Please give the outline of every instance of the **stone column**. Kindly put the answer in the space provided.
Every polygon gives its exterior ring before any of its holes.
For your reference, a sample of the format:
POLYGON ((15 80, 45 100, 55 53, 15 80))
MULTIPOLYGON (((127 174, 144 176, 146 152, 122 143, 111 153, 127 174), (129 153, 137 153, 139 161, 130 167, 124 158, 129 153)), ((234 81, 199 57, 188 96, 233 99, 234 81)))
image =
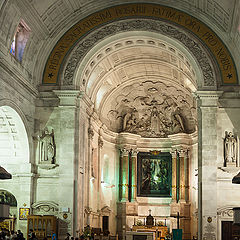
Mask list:
POLYGON ((171 152, 172 158, 172 202, 177 202, 177 164, 176 166, 177 158, 177 150, 171 152))
POLYGON ((131 171, 132 169, 131 176, 132 181, 131 188, 131 202, 136 202, 137 192, 137 155, 138 151, 136 150, 132 150, 131 157, 132 168, 131 171))
POLYGON ((120 202, 128 202, 128 198, 129 182, 128 180, 129 176, 129 150, 124 148, 119 151, 121 151, 120 160, 120 181, 119 188, 120 202))
POLYGON ((210 91, 198 91, 196 95, 197 95, 198 111, 198 138, 199 142, 198 149, 199 156, 198 157, 198 186, 199 210, 199 214, 198 239, 205 240, 212 240, 217 238, 217 170, 217 149, 218 145, 217 138, 218 109, 218 99, 222 92, 210 91))
POLYGON ((53 90, 54 94, 59 98, 58 112, 55 121, 58 122, 58 128, 56 131, 56 137, 58 141, 57 147, 57 155, 59 162, 59 180, 58 182, 59 186, 57 191, 59 196, 58 202, 59 206, 59 209, 65 208, 69 208, 68 216, 67 220, 61 218, 62 222, 65 222, 59 227, 60 239, 68 232, 75 235, 77 227, 77 223, 78 213, 77 196, 78 188, 77 184, 78 180, 78 164, 79 164, 78 160, 79 154, 78 155, 79 147, 79 130, 79 108, 77 103, 77 99, 79 95, 80 91, 70 90, 53 90))
POLYGON ((185 170, 184 168, 185 176, 185 201, 188 202, 189 202, 189 187, 190 189, 189 182, 189 166, 190 168, 189 163, 189 150, 186 150, 184 161, 185 170))

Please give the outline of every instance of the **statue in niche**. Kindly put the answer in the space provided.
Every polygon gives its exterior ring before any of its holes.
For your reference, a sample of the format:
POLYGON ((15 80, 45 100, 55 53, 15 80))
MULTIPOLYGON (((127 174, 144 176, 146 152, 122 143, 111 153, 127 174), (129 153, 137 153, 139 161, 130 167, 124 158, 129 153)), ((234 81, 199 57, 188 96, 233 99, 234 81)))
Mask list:
POLYGON ((40 159, 40 163, 48 163, 53 164, 55 160, 56 147, 54 139, 54 132, 52 128, 52 132, 49 132, 48 128, 45 128, 41 136, 38 136, 39 144, 40 159))
POLYGON ((237 151, 237 141, 235 137, 233 136, 232 132, 229 132, 226 136, 224 140, 225 159, 225 163, 236 163, 237 151))

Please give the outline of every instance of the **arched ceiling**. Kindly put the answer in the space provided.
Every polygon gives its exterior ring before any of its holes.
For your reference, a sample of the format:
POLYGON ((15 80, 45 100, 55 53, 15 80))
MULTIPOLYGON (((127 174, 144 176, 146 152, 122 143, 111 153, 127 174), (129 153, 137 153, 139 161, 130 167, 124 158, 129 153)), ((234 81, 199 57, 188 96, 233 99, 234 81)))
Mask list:
MULTIPOLYGON (((12 108, 8 106, 1 106, 0 109, 0 161, 2 166, 7 167, 8 170, 12 170, 16 171, 16 164, 18 169, 20 164, 25 164, 29 162, 29 147, 27 135, 26 130, 21 118, 16 111, 12 108)), ((20 169, 17 171, 21 171, 20 169)))
MULTIPOLYGON (((45 64, 50 52, 63 34, 72 26, 85 17, 95 12, 105 8, 131 2, 144 2, 146 1, 112 0, 107 1, 103 0, 92 0, 88 1, 74 0, 20 0, 2 0, 0 3, 0 20, 1 24, 0 33, 0 50, 4 59, 2 63, 8 62, 8 67, 18 69, 17 78, 26 80, 35 87, 41 84, 45 64), (10 56, 9 51, 12 40, 18 24, 21 19, 26 23, 31 30, 31 34, 25 49, 22 62, 20 63, 10 56)), ((240 35, 239 31, 240 13, 240 1, 216 0, 172 0, 168 1, 164 0, 153 0, 148 3, 155 3, 176 8, 189 14, 197 18, 206 24, 217 33, 232 52, 235 62, 239 62, 240 58, 240 35)))
POLYGON ((187 133, 193 133, 196 129, 196 108, 192 93, 196 91, 197 87, 196 64, 193 58, 189 58, 180 50, 175 46, 158 38, 146 36, 142 33, 137 36, 130 35, 129 37, 120 38, 121 34, 118 35, 118 40, 112 41, 96 51, 92 50, 94 53, 88 60, 79 74, 80 89, 89 97, 94 106, 96 112, 103 123, 113 132, 129 132, 140 135, 144 137, 167 137, 168 135, 182 132, 187 133), (156 122, 154 123, 154 118, 155 116, 156 122))
MULTIPOLYGON (((42 28, 52 34, 62 28, 66 25, 70 24, 79 19, 79 15, 85 16, 102 8, 108 7, 112 5, 117 5, 123 3, 129 3, 129 0, 114 1, 94 0, 85 1, 81 0, 28 0, 30 1, 24 0, 20 2, 22 2, 29 7, 38 20, 41 21, 42 28)), ((236 21, 239 16, 239 1, 219 0, 168 0, 170 1, 162 0, 154 0, 150 2, 163 4, 167 6, 172 6, 190 13, 203 19, 208 19, 209 23, 218 26, 221 30, 226 32, 231 31, 238 28, 239 21, 236 21)), ((133 2, 145 2, 143 1, 130 1, 133 2)))

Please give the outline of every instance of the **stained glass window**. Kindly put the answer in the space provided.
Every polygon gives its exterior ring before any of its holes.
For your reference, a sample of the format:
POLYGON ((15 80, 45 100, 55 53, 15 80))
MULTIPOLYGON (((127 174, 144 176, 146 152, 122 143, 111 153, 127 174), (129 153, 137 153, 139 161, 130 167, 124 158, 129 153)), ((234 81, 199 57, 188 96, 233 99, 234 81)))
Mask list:
POLYGON ((10 53, 15 56, 15 48, 16 40, 15 42, 16 37, 15 34, 11 45, 10 53))
POLYGON ((11 44, 10 53, 14 56, 20 61, 22 61, 22 59, 25 47, 30 34, 30 30, 24 22, 23 19, 19 24, 17 28, 17 30, 14 36, 11 44))

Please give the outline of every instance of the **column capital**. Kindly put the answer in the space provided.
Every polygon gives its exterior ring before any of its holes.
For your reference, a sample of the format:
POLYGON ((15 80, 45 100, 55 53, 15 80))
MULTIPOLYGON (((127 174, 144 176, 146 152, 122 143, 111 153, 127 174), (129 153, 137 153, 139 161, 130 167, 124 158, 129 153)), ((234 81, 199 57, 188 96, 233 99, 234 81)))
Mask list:
POLYGON ((124 156, 128 156, 131 150, 127 148, 120 148, 121 155, 124 156))
POLYGON ((218 101, 219 97, 221 97, 223 93, 223 91, 196 91, 194 94, 195 98, 200 101, 200 108, 201 106, 206 107, 213 107, 217 106, 218 101))
POLYGON ((172 149, 174 150, 170 151, 170 153, 174 159, 175 158, 177 157, 177 149, 172 149))
POLYGON ((179 156, 182 157, 186 157, 188 154, 188 149, 186 148, 184 149, 182 149, 178 150, 179 156))
POLYGON ((139 152, 140 151, 136 149, 132 149, 131 152, 133 157, 137 157, 137 155, 139 152))
POLYGON ((62 106, 75 106, 76 104, 76 99, 81 96, 81 92, 78 90, 52 90, 55 95, 60 99, 60 101, 59 105, 62 106))

